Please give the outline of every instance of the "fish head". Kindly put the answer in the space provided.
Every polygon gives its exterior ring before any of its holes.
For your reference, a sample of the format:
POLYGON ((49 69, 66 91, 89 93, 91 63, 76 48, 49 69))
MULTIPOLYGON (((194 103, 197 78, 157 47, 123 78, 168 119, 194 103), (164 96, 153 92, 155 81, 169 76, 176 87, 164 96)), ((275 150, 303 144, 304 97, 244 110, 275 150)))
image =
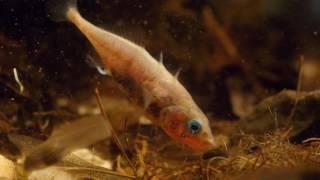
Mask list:
POLYGON ((161 112, 161 126, 164 131, 173 139, 185 145, 197 153, 204 153, 215 148, 216 147, 209 124, 207 117, 199 110, 193 111, 189 109, 182 106, 173 105, 163 109, 161 112))

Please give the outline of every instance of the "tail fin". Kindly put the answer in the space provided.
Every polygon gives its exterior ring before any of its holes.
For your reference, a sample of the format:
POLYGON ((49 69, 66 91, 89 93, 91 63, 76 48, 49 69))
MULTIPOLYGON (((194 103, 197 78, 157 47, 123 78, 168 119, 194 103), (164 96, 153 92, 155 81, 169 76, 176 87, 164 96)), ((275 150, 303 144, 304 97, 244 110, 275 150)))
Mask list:
POLYGON ((50 19, 57 22, 66 21, 67 21, 67 17, 66 14, 67 12, 70 8, 77 9, 77 0, 49 0, 47 4, 47 14, 50 19))

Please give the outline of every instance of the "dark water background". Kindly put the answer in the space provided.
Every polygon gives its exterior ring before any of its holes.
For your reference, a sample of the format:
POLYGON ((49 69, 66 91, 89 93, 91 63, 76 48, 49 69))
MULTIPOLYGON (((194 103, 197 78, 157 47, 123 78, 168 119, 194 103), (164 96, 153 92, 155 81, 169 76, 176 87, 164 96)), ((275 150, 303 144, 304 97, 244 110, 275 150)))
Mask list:
MULTIPOLYGON (((280 2, 275 0, 218 1, 202 0, 186 0, 176 1, 182 9, 176 8, 174 1, 142 0, 104 0, 94 1, 80 0, 78 4, 81 14, 92 22, 111 31, 130 39, 146 48, 156 58, 163 51, 165 65, 171 72, 175 72, 179 67, 183 68, 181 80, 203 109, 215 117, 226 119, 235 119, 236 115, 232 112, 226 80, 232 78, 240 79, 239 86, 249 93, 256 94, 251 81, 244 75, 243 68, 236 63, 227 63, 231 60, 226 54, 217 39, 213 38, 205 26, 202 15, 203 9, 208 8, 212 10, 213 14, 232 40, 239 53, 238 62, 250 67, 249 76, 254 78, 263 91, 259 99, 277 92, 283 89, 295 89, 297 80, 297 59, 302 55, 316 59, 319 55, 319 36, 320 20, 319 16, 320 8, 318 1, 314 0, 299 1, 295 0, 285 0, 280 2), (217 68, 215 64, 223 64, 217 68)), ((92 86, 101 77, 94 68, 90 68, 85 59, 91 48, 84 36, 71 24, 64 22, 57 23, 48 18, 46 11, 47 0, 0 0, 0 48, 1 75, 3 79, 10 78, 11 67, 17 67, 22 74, 22 78, 34 95, 40 99, 38 106, 48 110, 54 107, 50 102, 58 94, 70 94, 75 97, 78 92, 83 97, 88 87, 92 86)), ((13 94, 2 82, 0 90, 2 96, 10 98, 13 94)))

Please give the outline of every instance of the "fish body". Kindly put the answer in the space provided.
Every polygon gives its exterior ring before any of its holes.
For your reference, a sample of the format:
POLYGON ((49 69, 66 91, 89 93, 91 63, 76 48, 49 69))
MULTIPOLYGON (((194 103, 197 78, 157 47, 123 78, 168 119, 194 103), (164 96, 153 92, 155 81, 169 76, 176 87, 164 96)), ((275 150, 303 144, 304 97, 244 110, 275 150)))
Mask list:
MULTIPOLYGON (((88 39, 96 51, 105 67, 109 69, 111 73, 116 79, 129 81, 144 92, 144 104, 146 112, 154 124, 158 125, 171 137, 181 143, 186 145, 197 152, 204 152, 211 149, 215 146, 208 119, 196 104, 188 92, 178 80, 178 79, 166 70, 162 63, 156 60, 143 48, 126 39, 94 25, 82 17, 78 11, 75 4, 70 3, 64 9, 66 19, 75 25, 88 39)), ((124 82, 124 86, 129 85, 124 82)))

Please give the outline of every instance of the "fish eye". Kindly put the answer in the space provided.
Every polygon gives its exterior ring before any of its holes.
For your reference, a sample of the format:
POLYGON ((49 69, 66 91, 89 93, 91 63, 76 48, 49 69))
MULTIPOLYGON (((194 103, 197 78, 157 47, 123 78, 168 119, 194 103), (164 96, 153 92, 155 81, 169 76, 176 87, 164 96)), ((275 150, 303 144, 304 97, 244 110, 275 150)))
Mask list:
POLYGON ((193 134, 198 134, 196 133, 200 132, 201 128, 201 125, 199 121, 195 119, 190 119, 192 120, 189 120, 187 124, 188 126, 189 131, 193 134))

